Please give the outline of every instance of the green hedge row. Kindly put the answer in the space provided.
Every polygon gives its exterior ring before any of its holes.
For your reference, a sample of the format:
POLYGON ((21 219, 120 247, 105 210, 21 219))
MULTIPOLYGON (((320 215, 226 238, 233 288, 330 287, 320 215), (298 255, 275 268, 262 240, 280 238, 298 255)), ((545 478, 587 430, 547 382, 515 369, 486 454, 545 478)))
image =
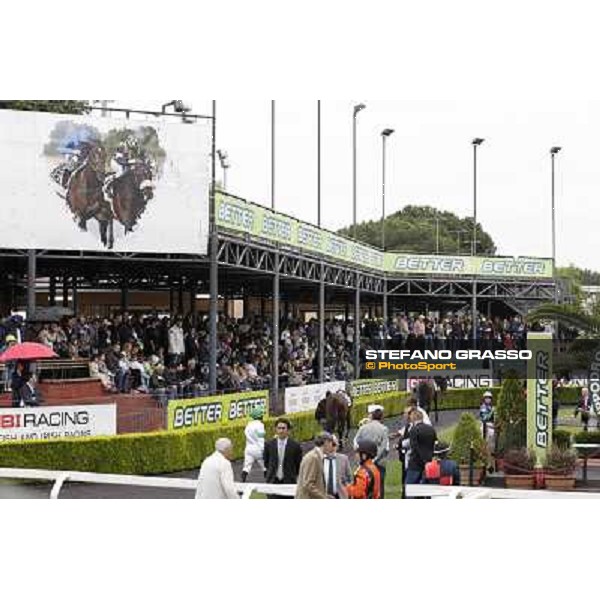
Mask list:
MULTIPOLYGON (((244 424, 227 426, 207 427, 201 430, 183 433, 167 432, 122 435, 107 437, 0 443, 0 466, 7 468, 31 468, 109 473, 150 474, 169 473, 197 468, 206 456, 213 452, 216 439, 226 436, 233 441, 235 458, 242 458, 244 449, 244 424)), ((404 410, 409 394, 405 392, 389 392, 359 398, 351 410, 354 425, 367 414, 367 404, 377 403, 383 405, 386 416, 400 415, 404 410)), ((310 411, 288 415, 293 427, 293 437, 299 441, 311 440, 320 428, 314 419, 314 412, 310 411)), ((441 409, 471 408, 479 406, 480 390, 452 390, 447 394, 441 409)), ((275 417, 267 417, 265 421, 268 438, 274 434, 275 417)))
POLYGON ((575 434, 574 439, 575 443, 588 444, 600 444, 600 430, 591 430, 587 431, 581 431, 575 434))
POLYGON ((581 396, 581 387, 577 386, 578 387, 561 387, 556 390, 558 399, 561 405, 577 405, 581 396))

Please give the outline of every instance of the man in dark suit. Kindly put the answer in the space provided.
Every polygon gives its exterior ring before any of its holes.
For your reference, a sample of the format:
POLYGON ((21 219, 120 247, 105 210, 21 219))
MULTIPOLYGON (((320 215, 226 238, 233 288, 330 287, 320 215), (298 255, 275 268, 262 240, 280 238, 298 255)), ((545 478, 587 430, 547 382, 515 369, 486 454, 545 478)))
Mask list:
MULTIPOLYGON (((276 422, 276 437, 266 442, 264 449, 264 465, 266 472, 266 482, 273 484, 296 484, 302 458, 302 450, 300 444, 289 437, 292 426, 289 420, 281 416, 276 422)), ((282 500, 283 496, 269 495, 269 498, 282 500)))
POLYGON ((406 480, 406 484, 414 484, 421 483, 426 463, 431 462, 434 452, 434 448, 437 437, 435 430, 432 426, 423 422, 423 415, 418 409, 414 408, 409 412, 409 417, 413 425, 409 432, 410 450, 406 480))

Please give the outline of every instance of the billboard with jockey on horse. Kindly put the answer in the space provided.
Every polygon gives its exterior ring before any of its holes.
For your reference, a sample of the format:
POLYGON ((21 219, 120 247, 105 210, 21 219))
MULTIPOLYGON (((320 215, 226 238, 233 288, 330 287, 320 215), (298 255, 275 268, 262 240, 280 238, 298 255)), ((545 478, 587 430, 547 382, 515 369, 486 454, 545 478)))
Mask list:
POLYGON ((6 216, 1 227, 2 247, 79 250, 105 250, 204 254, 207 249, 211 130, 204 122, 194 124, 63 115, 0 110, 0 158, 7 169, 0 182, 6 216))

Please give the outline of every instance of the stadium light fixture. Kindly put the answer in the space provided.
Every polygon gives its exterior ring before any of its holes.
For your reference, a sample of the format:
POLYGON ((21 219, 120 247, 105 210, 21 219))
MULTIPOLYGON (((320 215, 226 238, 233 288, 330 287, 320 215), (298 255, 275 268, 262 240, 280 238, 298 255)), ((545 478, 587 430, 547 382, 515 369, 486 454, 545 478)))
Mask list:
POLYGON ((357 117, 358 113, 366 108, 366 105, 361 103, 354 106, 353 111, 353 235, 353 239, 356 239, 357 204, 357 182, 356 184, 357 176, 357 140, 356 142, 357 117))
POLYGON ((382 251, 385 251, 385 195, 386 173, 386 141, 388 137, 394 133, 394 129, 386 128, 381 132, 382 140, 382 207, 381 230, 381 245, 382 251))

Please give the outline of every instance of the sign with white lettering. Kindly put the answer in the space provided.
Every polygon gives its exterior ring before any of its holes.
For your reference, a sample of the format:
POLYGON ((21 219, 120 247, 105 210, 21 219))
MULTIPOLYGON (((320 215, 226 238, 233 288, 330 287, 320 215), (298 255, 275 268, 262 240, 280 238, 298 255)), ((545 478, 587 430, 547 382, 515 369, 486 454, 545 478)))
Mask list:
POLYGON ((100 405, 62 406, 23 408, 6 408, 0 409, 0 442, 16 442, 20 441, 86 437, 112 435, 116 435, 116 404, 100 405))

